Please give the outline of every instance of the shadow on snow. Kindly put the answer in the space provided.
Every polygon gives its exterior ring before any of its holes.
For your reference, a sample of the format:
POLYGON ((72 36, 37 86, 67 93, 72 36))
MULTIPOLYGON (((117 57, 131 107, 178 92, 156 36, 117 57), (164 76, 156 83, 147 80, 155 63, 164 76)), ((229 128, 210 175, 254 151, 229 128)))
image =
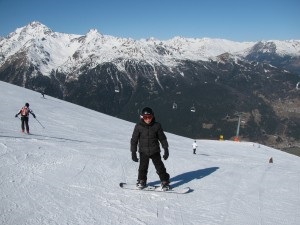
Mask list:
MULTIPOLYGON (((219 169, 219 167, 211 167, 209 168, 201 169, 184 173, 171 178, 170 180, 172 189, 173 188, 175 188, 187 183, 195 179, 201 179, 209 175, 219 169)), ((154 181, 156 182, 151 182, 147 184, 152 186, 160 184, 160 181, 154 181)))

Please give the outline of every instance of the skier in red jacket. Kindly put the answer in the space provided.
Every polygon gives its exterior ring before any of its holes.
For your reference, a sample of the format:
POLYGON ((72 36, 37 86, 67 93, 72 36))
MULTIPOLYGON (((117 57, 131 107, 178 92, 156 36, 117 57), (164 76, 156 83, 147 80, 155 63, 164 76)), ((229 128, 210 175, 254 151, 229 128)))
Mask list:
POLYGON ((28 125, 29 118, 29 114, 32 114, 34 118, 36 118, 35 114, 33 112, 29 107, 29 103, 26 103, 25 106, 23 106, 15 116, 16 117, 21 114, 21 127, 23 134, 25 130, 25 126, 26 128, 27 135, 28 134, 30 134, 29 129, 29 123, 28 125))

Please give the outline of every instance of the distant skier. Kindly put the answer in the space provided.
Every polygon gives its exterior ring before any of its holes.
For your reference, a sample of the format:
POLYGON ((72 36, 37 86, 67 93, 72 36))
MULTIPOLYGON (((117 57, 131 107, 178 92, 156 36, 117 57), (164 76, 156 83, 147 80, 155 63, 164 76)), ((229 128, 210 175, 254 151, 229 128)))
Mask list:
POLYGON ((161 185, 162 189, 166 190, 170 189, 169 181, 170 175, 166 171, 164 164, 161 159, 160 150, 160 142, 164 150, 164 154, 163 156, 164 160, 167 160, 169 156, 168 145, 167 139, 161 126, 161 124, 155 121, 154 113, 151 108, 145 107, 142 111, 141 120, 136 124, 132 135, 131 142, 131 146, 132 160, 138 163, 137 152, 137 145, 139 150, 140 161, 138 173, 137 187, 141 189, 145 187, 147 182, 147 176, 149 164, 150 159, 151 159, 155 167, 161 181, 161 185))
POLYGON ((193 149, 193 154, 196 154, 196 150, 198 146, 196 142, 196 141, 195 139, 192 145, 193 149))
POLYGON ((36 118, 35 114, 33 112, 29 107, 29 103, 26 103, 25 106, 23 106, 15 116, 16 117, 18 117, 19 114, 21 114, 21 127, 23 134, 25 130, 25 126, 26 128, 27 135, 28 134, 30 134, 29 129, 29 123, 28 125, 29 117, 29 113, 33 115, 34 118, 36 118))

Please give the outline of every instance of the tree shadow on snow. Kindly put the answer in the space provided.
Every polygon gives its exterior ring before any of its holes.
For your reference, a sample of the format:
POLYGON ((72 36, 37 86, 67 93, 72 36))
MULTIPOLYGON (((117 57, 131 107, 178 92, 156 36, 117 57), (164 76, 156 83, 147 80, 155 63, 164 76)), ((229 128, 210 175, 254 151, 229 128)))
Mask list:
MULTIPOLYGON (((171 178, 170 180, 172 189, 173 188, 175 188, 187 183, 195 179, 201 179, 209 175, 219 169, 219 167, 211 167, 209 168, 201 169, 184 173, 171 178)), ((160 181, 154 181, 156 182, 151 182, 147 185, 151 185, 152 186, 160 184, 160 181)))

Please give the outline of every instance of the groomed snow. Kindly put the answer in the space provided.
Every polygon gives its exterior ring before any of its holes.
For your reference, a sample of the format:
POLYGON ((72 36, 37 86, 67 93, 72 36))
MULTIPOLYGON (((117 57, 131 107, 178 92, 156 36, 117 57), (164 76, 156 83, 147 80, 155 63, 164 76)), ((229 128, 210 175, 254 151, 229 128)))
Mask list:
MULTIPOLYGON (((131 160, 129 143, 134 124, 47 96, 43 99, 41 94, 0 81, 1 116, 0 132, 0 225, 37 225, 48 224, 71 225, 112 224, 144 224, 155 225, 159 224, 212 225, 300 225, 300 158, 256 143, 206 140, 197 140, 198 145, 197 154, 192 155, 192 144, 193 140, 167 133, 170 149, 170 158, 164 162, 172 178, 172 186, 176 188, 189 186, 192 192, 182 195, 163 193, 123 190, 119 186, 120 182, 136 183, 138 164, 131 160), (45 129, 34 118, 30 117, 30 126, 33 136, 20 133, 20 119, 13 117, 25 102, 29 102, 32 109, 45 129), (274 164, 268 163, 273 156, 274 164)), ((158 177, 152 164, 150 164, 148 180, 151 184, 158 183, 158 177)))

